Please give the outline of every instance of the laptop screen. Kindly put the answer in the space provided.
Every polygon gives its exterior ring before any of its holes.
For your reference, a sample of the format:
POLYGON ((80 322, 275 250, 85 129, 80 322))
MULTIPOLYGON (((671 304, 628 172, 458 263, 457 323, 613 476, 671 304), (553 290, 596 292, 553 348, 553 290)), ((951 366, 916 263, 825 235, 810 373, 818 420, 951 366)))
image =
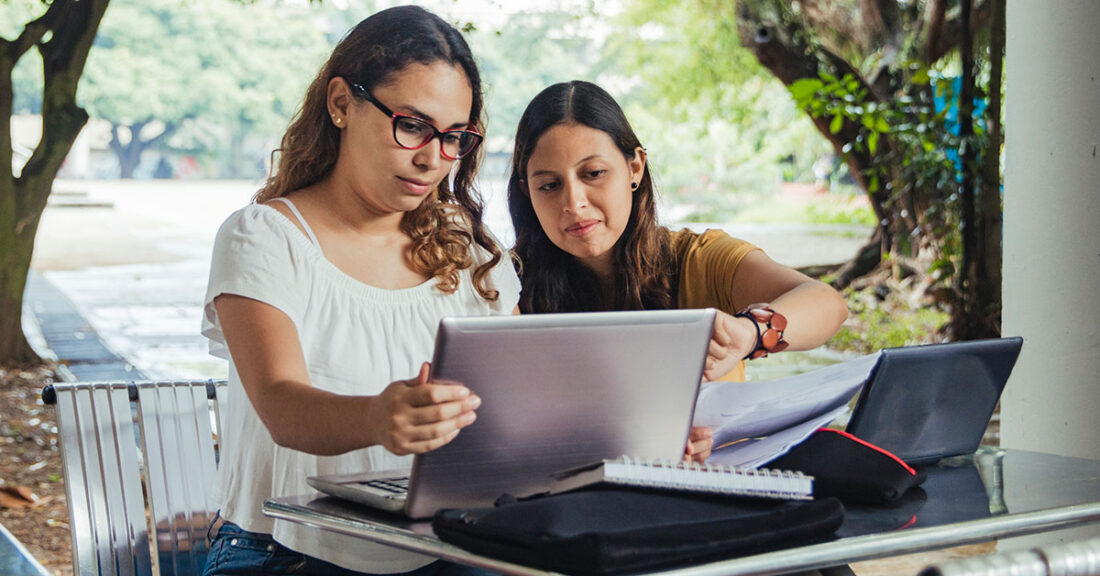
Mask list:
POLYGON ((678 460, 683 455, 712 330, 714 309, 699 309, 454 318, 441 321, 432 368, 433 377, 462 382, 483 400, 474 423, 443 448, 417 456, 414 461, 406 510, 413 518, 441 507, 469 507, 489 504, 504 492, 519 497, 547 489, 551 473, 621 455, 678 460))
POLYGON ((1022 338, 1013 337, 888 349, 884 349, 877 365, 865 386, 846 430, 858 437, 890 451, 910 464, 925 464, 948 457, 973 453, 978 447, 1022 346, 1022 338))

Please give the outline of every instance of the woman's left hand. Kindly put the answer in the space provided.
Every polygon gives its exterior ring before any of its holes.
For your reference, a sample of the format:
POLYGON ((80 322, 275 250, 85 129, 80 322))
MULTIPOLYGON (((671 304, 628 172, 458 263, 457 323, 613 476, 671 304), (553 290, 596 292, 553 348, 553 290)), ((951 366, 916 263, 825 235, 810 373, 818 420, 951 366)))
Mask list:
POLYGON ((704 381, 712 381, 726 374, 735 368, 742 359, 754 349, 756 345, 757 334, 751 320, 736 317, 721 311, 717 311, 711 340, 709 346, 704 373, 704 381))
POLYGON ((692 462, 703 463, 710 456, 713 446, 713 430, 708 427, 692 427, 689 436, 688 443, 685 449, 684 460, 688 462, 692 462))

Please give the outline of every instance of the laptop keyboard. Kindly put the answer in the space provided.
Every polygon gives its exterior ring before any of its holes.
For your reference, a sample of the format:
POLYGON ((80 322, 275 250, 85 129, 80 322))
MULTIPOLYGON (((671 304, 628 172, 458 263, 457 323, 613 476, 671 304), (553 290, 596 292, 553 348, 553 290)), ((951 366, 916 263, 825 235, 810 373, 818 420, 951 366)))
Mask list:
POLYGON ((360 482, 362 486, 368 487, 385 492, 396 494, 407 494, 409 477, 396 477, 394 478, 377 479, 360 482))

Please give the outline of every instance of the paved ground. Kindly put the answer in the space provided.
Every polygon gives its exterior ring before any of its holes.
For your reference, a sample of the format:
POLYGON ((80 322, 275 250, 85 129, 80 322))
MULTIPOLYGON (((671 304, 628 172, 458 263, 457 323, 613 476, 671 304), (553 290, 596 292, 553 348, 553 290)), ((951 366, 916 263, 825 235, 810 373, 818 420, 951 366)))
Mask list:
MULTIPOLYGON (((231 212, 246 204, 259 184, 254 182, 60 181, 40 226, 32 268, 39 276, 28 283, 28 306, 41 326, 39 331, 62 358, 70 361, 78 379, 187 378, 221 377, 227 373, 224 363, 207 355, 205 341, 198 333, 212 242, 219 225, 231 212)), ((852 255, 866 235, 846 229, 781 226, 739 226, 729 232, 760 245, 776 260, 794 266, 843 261, 852 255)), ((488 194, 487 223, 501 239, 510 243, 512 236, 505 206, 499 193, 488 194)))

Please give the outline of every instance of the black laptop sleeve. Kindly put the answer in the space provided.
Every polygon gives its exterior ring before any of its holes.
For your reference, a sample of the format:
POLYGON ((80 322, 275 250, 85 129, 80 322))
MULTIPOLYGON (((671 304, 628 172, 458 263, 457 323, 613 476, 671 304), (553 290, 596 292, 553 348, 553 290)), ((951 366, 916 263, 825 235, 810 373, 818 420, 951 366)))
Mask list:
POLYGON ((843 506, 838 500, 792 501, 703 496, 620 488, 583 490, 499 505, 493 508, 439 511, 431 523, 438 538, 475 553, 527 565, 572 574, 607 574, 707 561, 829 539, 843 521, 843 506))

